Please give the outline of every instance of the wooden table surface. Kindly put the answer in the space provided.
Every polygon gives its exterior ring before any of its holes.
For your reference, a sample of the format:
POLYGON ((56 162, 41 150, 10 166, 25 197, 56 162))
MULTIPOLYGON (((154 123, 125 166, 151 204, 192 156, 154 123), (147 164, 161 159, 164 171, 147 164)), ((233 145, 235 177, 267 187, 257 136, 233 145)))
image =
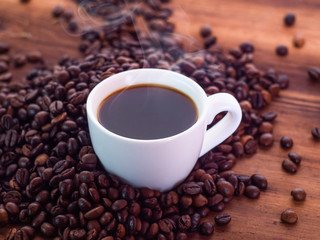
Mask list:
MULTIPOLYGON (((232 202, 228 204, 224 212, 231 214, 232 220, 230 224, 224 227, 216 227, 214 235, 210 237, 204 237, 197 235, 191 235, 195 239, 320 239, 320 143, 313 140, 310 132, 312 128, 316 126, 320 127, 320 82, 313 82, 308 79, 307 70, 310 66, 320 66, 320 2, 316 0, 271 0, 267 1, 259 0, 201 0, 197 1, 189 0, 172 0, 175 13, 171 20, 177 24, 176 33, 181 35, 190 48, 198 48, 201 44, 199 34, 199 27, 205 23, 210 24, 218 39, 218 43, 226 49, 239 45, 242 41, 251 41, 256 46, 255 57, 255 62, 263 71, 270 67, 290 76, 290 88, 281 92, 280 96, 264 111, 274 111, 279 114, 274 126, 275 145, 267 150, 259 149, 257 154, 247 158, 239 159, 234 169, 237 173, 250 174, 259 173, 267 177, 269 184, 267 191, 262 192, 258 200, 251 200, 244 197, 236 197, 232 202), (280 148, 279 139, 285 135, 291 136, 295 143, 291 150, 300 154, 303 158, 301 165, 297 173, 293 175, 284 172, 281 167, 281 163, 289 151, 280 148), (280 222, 280 213, 287 208, 292 208, 297 212, 299 219, 296 225, 288 225, 280 222), (307 199, 303 202, 294 202, 290 194, 291 190, 296 187, 304 188, 307 194, 307 199), (302 49, 292 47, 292 39, 295 32, 305 35, 306 43, 302 49), (296 23, 293 27, 288 28, 283 25, 282 18, 288 12, 294 12, 297 18, 296 23), (279 44, 286 44, 289 48, 289 55, 283 58, 276 56, 274 49, 279 44)), ((22 4, 17 0, 0 0, 0 41, 6 41, 12 46, 11 53, 20 52, 26 53, 37 49, 42 52, 49 67, 56 62, 62 55, 67 54, 72 57, 80 57, 77 49, 79 38, 65 30, 64 26, 51 18, 51 9, 58 4, 71 7, 78 16, 77 7, 68 1, 56 0, 45 1, 39 0, 32 0, 27 4, 22 4)), ((32 66, 28 66, 14 71, 14 79, 19 81, 32 66)), ((96 21, 86 19, 85 24, 98 25, 96 21)), ((0 233, 2 240, 7 229, 3 228, 0 233)), ((80 15, 78 19, 84 17, 80 15)))

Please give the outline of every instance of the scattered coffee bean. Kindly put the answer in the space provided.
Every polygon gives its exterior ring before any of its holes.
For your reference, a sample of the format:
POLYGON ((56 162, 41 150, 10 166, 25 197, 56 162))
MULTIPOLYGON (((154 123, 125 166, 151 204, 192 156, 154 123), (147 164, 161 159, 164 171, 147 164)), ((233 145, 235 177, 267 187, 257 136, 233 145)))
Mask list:
POLYGON ((285 223, 292 224, 296 223, 298 219, 298 216, 294 210, 290 209, 287 209, 281 213, 281 221, 285 223))
POLYGON ((292 190, 291 193, 292 196, 294 200, 299 201, 304 201, 306 197, 306 192, 301 188, 296 188, 292 190))
POLYGON ((286 160, 283 160, 282 164, 282 168, 286 171, 290 173, 296 173, 297 171, 297 165, 292 161, 288 159, 284 159, 286 160))
POLYGON ((216 223, 216 224, 221 225, 225 225, 229 223, 230 223, 231 219, 231 216, 228 214, 221 214, 217 215, 214 219, 216 223))
POLYGON ((295 14, 293 13, 289 13, 285 15, 284 20, 284 24, 287 26, 292 26, 295 22, 295 14))
POLYGON ((3 54, 8 52, 10 48, 10 46, 5 42, 0 41, 0 54, 3 54))
POLYGON ((42 61, 42 56, 41 52, 37 51, 32 51, 28 53, 27 56, 27 60, 32 63, 36 63, 42 61))
POLYGON ((252 184, 259 188, 259 189, 263 190, 267 189, 268 184, 267 179, 263 176, 259 174, 254 174, 251 176, 251 180, 252 184))
POLYGON ((254 199, 258 198, 260 196, 260 192, 259 188, 253 185, 250 185, 246 186, 244 194, 249 198, 254 199))
POLYGON ((61 17, 59 16, 63 16, 62 15, 64 11, 64 10, 62 6, 57 6, 53 8, 52 12, 52 16, 56 18, 61 17))
POLYGON ((299 155, 293 152, 289 152, 291 153, 288 153, 288 156, 291 161, 298 165, 301 163, 302 157, 299 155))
POLYGON ((2 61, 0 61, 0 74, 8 71, 8 64, 6 62, 2 61))
POLYGON ((297 48, 301 48, 303 47, 305 43, 305 39, 303 35, 301 34, 297 34, 295 35, 294 36, 293 41, 293 45, 297 48))
POLYGON ((279 56, 287 56, 288 54, 288 48, 284 45, 278 45, 276 48, 276 54, 279 56))
POLYGON ((310 69, 309 67, 308 74, 310 79, 314 81, 319 81, 320 79, 320 68, 316 67, 311 67, 310 69))
POLYGON ((254 51, 254 45, 252 43, 248 42, 245 42, 240 45, 240 50, 241 48, 242 52, 247 53, 253 53, 254 51))
POLYGON ((259 144, 264 147, 269 147, 273 145, 274 139, 273 135, 270 133, 263 133, 259 138, 259 144))
POLYGON ((283 136, 280 141, 281 147, 285 149, 288 149, 292 148, 293 144, 293 142, 292 138, 287 136, 283 136))
POLYGON ((315 129, 314 127, 311 131, 312 135, 315 140, 320 140, 320 128, 315 127, 315 129))
POLYGON ((210 222, 202 222, 204 223, 200 224, 199 229, 200 227, 200 233, 204 235, 211 235, 213 233, 214 229, 214 225, 210 222))
POLYGON ((15 67, 21 67, 25 65, 27 61, 27 59, 26 55, 22 54, 17 54, 13 55, 13 60, 15 67))
POLYGON ((2 208, 0 208, 0 226, 6 225, 8 222, 8 214, 6 210, 2 208))
POLYGON ((200 30, 200 33, 201 37, 205 38, 211 35, 212 31, 211 32, 211 27, 208 25, 203 25, 200 30))

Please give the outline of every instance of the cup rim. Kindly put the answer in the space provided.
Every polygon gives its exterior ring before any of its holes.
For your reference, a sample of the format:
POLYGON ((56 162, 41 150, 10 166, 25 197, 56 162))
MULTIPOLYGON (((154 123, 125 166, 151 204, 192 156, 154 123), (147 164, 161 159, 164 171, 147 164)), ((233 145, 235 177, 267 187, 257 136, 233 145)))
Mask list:
MULTIPOLYGON (((207 113, 207 107, 205 103, 207 96, 204 90, 195 81, 184 75, 170 70, 161 69, 153 68, 140 68, 138 69, 134 69, 121 72, 113 75, 104 79, 100 82, 93 88, 89 94, 86 102, 86 106, 87 118, 90 118, 91 122, 97 126, 99 130, 120 140, 143 143, 150 143, 157 142, 170 141, 175 139, 186 133, 190 132, 200 124, 200 122, 205 121, 206 111, 207 113), (138 72, 145 72, 150 71, 160 72, 165 73, 163 72, 169 73, 185 80, 190 85, 197 90, 201 96, 201 100, 203 103, 203 111, 200 112, 197 104, 191 96, 184 91, 180 89, 178 89, 192 99, 197 108, 198 113, 198 117, 195 123, 191 126, 185 130, 174 135, 166 137, 153 139, 138 139, 122 136, 113 132, 102 126, 102 125, 98 120, 98 116, 94 116, 93 110, 92 108, 94 105, 93 99, 93 95, 97 92, 98 88, 102 87, 108 79, 118 78, 122 75, 127 75, 131 73, 138 72)), ((170 85, 160 84, 158 85, 168 86, 170 85)), ((100 106, 100 102, 98 106, 100 106)), ((108 95, 104 96, 107 97, 108 95)))

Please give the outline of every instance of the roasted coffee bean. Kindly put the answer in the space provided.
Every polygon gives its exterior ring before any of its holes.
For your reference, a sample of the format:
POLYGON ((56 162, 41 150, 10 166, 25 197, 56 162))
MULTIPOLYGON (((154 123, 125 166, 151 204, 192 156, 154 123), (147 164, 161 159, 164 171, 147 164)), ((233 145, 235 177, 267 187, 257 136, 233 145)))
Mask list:
POLYGON ((8 71, 8 64, 6 62, 0 61, 0 74, 8 71))
POLYGON ((30 236, 28 237, 32 239, 34 237, 35 233, 35 229, 30 226, 22 226, 20 230, 26 233, 28 234, 26 235, 30 236))
POLYGON ((193 182, 188 182, 190 183, 185 183, 182 188, 184 193, 188 194, 189 195, 195 195, 200 193, 201 192, 201 188, 197 183, 193 182))
POLYGON ((54 217, 52 221, 52 224, 56 227, 60 228, 64 228, 68 226, 69 222, 69 218, 67 216, 63 215, 58 215, 54 217))
POLYGON ((220 214, 216 216, 215 215, 214 221, 215 219, 216 224, 221 225, 225 225, 229 223, 230 223, 231 219, 231 216, 230 215, 225 213, 226 214, 220 214))
POLYGON ((32 63, 36 63, 41 61, 43 60, 41 52, 37 51, 32 51, 28 53, 27 56, 27 60, 32 63))
POLYGON ((0 45, 0 54, 2 54, 8 52, 10 48, 9 44, 5 43, 7 42, 2 42, 1 40, 0 45))
POLYGON ((7 224, 8 222, 8 213, 5 209, 1 208, 0 209, 0 225, 2 226, 7 224))
POLYGON ((306 197, 306 192, 301 188, 296 188, 292 190, 291 193, 292 196, 294 200, 299 201, 304 201, 306 197))
POLYGON ((256 152, 257 150, 258 145, 256 140, 251 139, 247 141, 244 145, 244 147, 245 153, 250 154, 252 154, 256 152))
POLYGON ((19 207, 16 203, 12 202, 7 202, 5 205, 5 210, 12 216, 17 216, 15 215, 19 214, 19 207))
POLYGON ((291 153, 288 153, 288 156, 291 161, 298 165, 301 163, 302 157, 299 155, 293 152, 289 152, 291 153))
POLYGON ((87 233, 86 232, 84 229, 75 229, 71 230, 69 234, 69 238, 72 240, 81 240, 85 238, 87 233))
POLYGON ((47 215, 45 211, 41 211, 34 219, 33 217, 33 220, 31 224, 32 227, 36 228, 40 227, 43 222, 44 222, 47 215))
POLYGON ((293 44, 296 48, 300 48, 303 47, 305 43, 305 39, 303 35, 301 34, 295 34, 293 38, 293 44))
POLYGON ((52 12, 52 16, 57 18, 61 16, 62 16, 62 15, 64 11, 63 7, 61 6, 57 6, 53 8, 52 12))
POLYGON ((273 135, 270 133, 263 133, 259 138, 259 144, 264 147, 269 147, 273 145, 274 139, 273 135))
POLYGON ((293 13, 289 13, 287 14, 286 14, 283 20, 285 25, 288 26, 292 26, 295 22, 295 14, 293 13))
POLYGON ((210 222, 204 222, 199 226, 200 230, 200 233, 203 235, 211 235, 213 233, 214 229, 214 225, 210 222))
POLYGON ((26 55, 17 53, 18 54, 13 55, 13 60, 15 67, 21 67, 25 65, 27 61, 26 55))
POLYGON ((79 208, 83 211, 85 212, 89 211, 92 207, 91 203, 87 200, 83 198, 79 198, 78 203, 79 208))
POLYGON ((245 42, 240 45, 240 50, 241 48, 242 52, 246 53, 250 53, 254 52, 254 47, 252 43, 248 42, 245 42))
POLYGON ((320 140, 320 128, 315 127, 315 129, 314 127, 311 131, 312 135, 315 140, 320 140))
POLYGON ((276 48, 276 54, 279 56, 284 56, 288 55, 288 48, 284 45, 278 45, 276 48))
POLYGON ((55 227, 49 223, 45 222, 43 223, 42 223, 40 228, 41 230, 41 232, 44 236, 49 237, 53 237, 55 234, 55 227))
POLYGON ((4 194, 3 199, 2 198, 3 203, 13 202, 14 203, 19 204, 21 202, 22 198, 21 194, 20 193, 20 192, 13 190, 14 191, 10 191, 4 194))
POLYGON ((263 190, 267 189, 268 184, 267 179, 263 176, 259 174, 254 174, 251 176, 251 180, 252 184, 259 188, 259 189, 263 190))
POLYGON ((246 186, 244 194, 249 198, 254 199, 259 197, 260 196, 260 192, 259 188, 253 185, 250 185, 246 186))
POLYGON ((84 214, 84 217, 89 220, 98 218, 104 211, 104 207, 103 206, 100 206, 96 207, 90 210, 84 214))
POLYGON ((282 168, 286 171, 290 173, 292 173, 292 174, 297 172, 297 165, 295 163, 288 159, 284 159, 286 160, 283 160, 282 164, 282 168))
POLYGON ((36 202, 32 202, 34 203, 30 203, 28 207, 28 212, 29 216, 33 216, 37 214, 38 214, 38 211, 39 213, 41 207, 40 203, 36 202))
POLYGON ((294 210, 291 209, 287 209, 281 213, 281 221, 285 223, 292 224, 296 223, 298 220, 298 216, 294 210))
POLYGON ((211 35, 212 31, 211 32, 211 27, 208 25, 203 25, 200 30, 200 33, 201 37, 205 38, 211 35))
POLYGON ((229 197, 233 195, 234 193, 234 188, 230 182, 222 180, 219 180, 217 183, 217 190, 225 197, 229 197))
POLYGON ((309 67, 308 74, 310 79, 314 81, 316 81, 320 80, 320 68, 315 67, 311 67, 310 69, 309 67))
POLYGON ((188 215, 183 215, 180 217, 179 218, 177 222, 178 227, 180 231, 185 231, 191 227, 191 217, 188 215))
POLYGON ((291 148, 293 145, 293 141, 291 137, 285 136, 281 138, 280 143, 282 148, 287 149, 291 148))

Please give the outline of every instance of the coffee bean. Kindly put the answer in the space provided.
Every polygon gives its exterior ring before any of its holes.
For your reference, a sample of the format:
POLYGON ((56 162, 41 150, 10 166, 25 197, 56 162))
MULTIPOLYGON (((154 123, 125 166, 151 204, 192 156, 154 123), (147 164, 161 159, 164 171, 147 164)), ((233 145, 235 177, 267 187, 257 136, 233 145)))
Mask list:
POLYGON ((72 240, 80 240, 84 239, 86 235, 86 231, 83 229, 75 229, 71 230, 69 234, 69 238, 72 240))
POLYGON ((291 137, 285 136, 281 138, 280 143, 282 148, 287 149, 291 148, 293 145, 293 141, 291 137))
POLYGON ((13 75, 11 72, 5 72, 7 73, 0 74, 0 82, 8 82, 12 79, 13 75))
POLYGON ((24 66, 27 62, 27 58, 26 55, 17 53, 18 54, 13 55, 13 60, 15 67, 20 67, 24 66))
POLYGON ((279 56, 284 56, 288 55, 288 48, 284 45, 278 45, 276 48, 276 54, 279 56))
POLYGON ((258 144, 257 146, 257 141, 252 139, 250 140, 248 140, 244 145, 245 153, 250 154, 252 154, 256 152, 257 150, 258 144))
POLYGON ((8 64, 6 62, 0 61, 0 74, 8 71, 8 64))
POLYGON ((212 223, 210 222, 204 222, 199 226, 200 230, 200 233, 203 235, 211 235, 213 233, 214 229, 214 227, 212 223))
POLYGON ((299 155, 293 152, 289 152, 291 153, 288 153, 288 156, 291 161, 298 165, 301 163, 302 157, 299 155))
POLYGON ((42 60, 42 56, 41 52, 37 51, 32 51, 28 53, 27 56, 27 60, 32 63, 36 63, 42 61, 43 59, 42 60))
POLYGON ((294 200, 299 201, 304 201, 306 197, 306 195, 305 191, 301 188, 296 188, 292 190, 291 193, 292 196, 294 200))
POLYGON ((289 13, 287 14, 286 14, 283 20, 285 25, 288 26, 292 26, 295 22, 295 14, 293 13, 289 13))
POLYGON ((270 133, 263 133, 259 138, 259 144, 264 147, 269 147, 273 145, 274 139, 273 135, 270 133))
POLYGON ((296 223, 298 219, 298 217, 295 211, 291 209, 287 209, 281 213, 281 221, 285 223, 292 224, 296 223))
POLYGON ((314 81, 316 81, 320 80, 320 68, 315 67, 311 67, 310 69, 309 67, 308 74, 310 79, 314 81))
POLYGON ((293 44, 296 48, 300 48, 304 46, 305 42, 305 39, 303 35, 301 34, 295 34, 293 40, 293 44))
POLYGON ((315 140, 319 140, 320 138, 320 128, 315 127, 315 129, 314 127, 311 131, 312 135, 315 140))
POLYGON ((30 226, 22 226, 20 230, 26 233, 29 237, 30 238, 32 239, 34 237, 35 233, 35 229, 30 226))
POLYGON ((182 188, 184 192, 185 193, 189 195, 195 195, 200 193, 201 192, 201 188, 197 183, 193 182, 188 182, 190 183, 185 183, 182 188))
POLYGON ((40 228, 43 235, 47 237, 53 237, 55 234, 55 227, 49 223, 45 222, 43 223, 42 223, 40 228))
POLYGON ((220 214, 216 216, 215 215, 214 221, 215 219, 216 224, 221 225, 225 225, 229 223, 230 223, 231 219, 231 216, 228 214, 220 214))
POLYGON ((85 213, 84 217, 89 220, 98 218, 104 211, 104 207, 103 206, 100 206, 96 207, 92 209, 85 213))
POLYGON ((229 197, 233 195, 234 193, 234 188, 231 183, 230 183, 227 181, 221 180, 217 182, 217 190, 225 197, 229 197))
POLYGON ((0 54, 7 53, 8 52, 10 48, 9 44, 8 44, 4 42, 0 41, 0 54))
POLYGON ((253 185, 248 185, 247 187, 246 185, 245 194, 244 192, 245 196, 247 196, 249 198, 254 199, 258 198, 260 196, 260 192, 259 188, 253 185))
POLYGON ((201 37, 205 38, 211 35, 212 31, 211 32, 211 27, 208 25, 203 25, 200 30, 200 33, 201 37))
POLYGON ((267 179, 263 176, 259 174, 254 174, 251 176, 251 180, 252 184, 259 188, 259 189, 263 190, 267 189, 268 184, 267 179))
POLYGON ((288 159, 284 159, 286 160, 283 160, 282 164, 282 168, 286 171, 290 173, 292 173, 292 174, 297 172, 297 165, 295 163, 288 159))
POLYGON ((60 17, 63 13, 64 11, 63 7, 61 6, 57 6, 53 8, 52 12, 52 16, 56 18, 60 17))
POLYGON ((254 52, 254 47, 252 43, 248 42, 245 42, 240 45, 240 50, 241 48, 242 52, 246 53, 250 53, 254 52))
POLYGON ((6 210, 1 208, 0 209, 0 225, 2 226, 7 224, 8 222, 8 214, 6 210))

